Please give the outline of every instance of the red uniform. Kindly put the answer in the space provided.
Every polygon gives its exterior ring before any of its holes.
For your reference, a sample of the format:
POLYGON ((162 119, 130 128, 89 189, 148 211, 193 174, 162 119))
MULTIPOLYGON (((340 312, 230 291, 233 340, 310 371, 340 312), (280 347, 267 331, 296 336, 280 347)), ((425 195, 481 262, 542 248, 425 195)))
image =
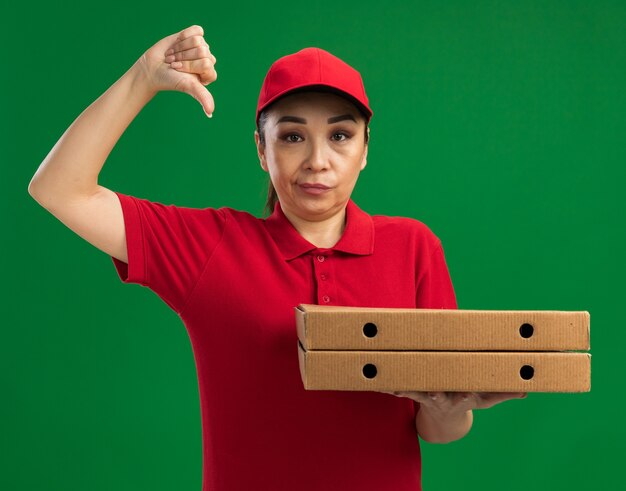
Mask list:
POLYGON ((416 491, 421 489, 421 454, 414 422, 417 405, 412 400, 376 392, 340 391, 305 391, 299 373, 294 307, 301 303, 352 306, 412 308, 458 308, 440 240, 423 222, 409 218, 368 215, 351 200, 347 204, 347 221, 343 236, 333 248, 318 248, 299 235, 277 204, 272 215, 265 220, 227 207, 198 209, 163 204, 117 193, 123 209, 128 253, 128 264, 112 258, 122 282, 148 286, 181 317, 191 341, 199 379, 203 451, 203 491, 286 490, 416 491))

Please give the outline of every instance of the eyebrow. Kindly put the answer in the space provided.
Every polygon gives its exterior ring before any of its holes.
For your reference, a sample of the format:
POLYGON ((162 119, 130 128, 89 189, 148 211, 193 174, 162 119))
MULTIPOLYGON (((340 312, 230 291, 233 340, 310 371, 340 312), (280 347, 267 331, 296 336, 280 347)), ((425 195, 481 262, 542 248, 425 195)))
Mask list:
MULTIPOLYGON (((306 119, 294 116, 287 115, 280 118, 276 124, 284 122, 291 122, 303 124, 307 123, 306 119)), ((342 115, 336 116, 328 118, 327 123, 330 124, 345 120, 351 120, 356 123, 354 116, 350 114, 346 114, 342 115)))

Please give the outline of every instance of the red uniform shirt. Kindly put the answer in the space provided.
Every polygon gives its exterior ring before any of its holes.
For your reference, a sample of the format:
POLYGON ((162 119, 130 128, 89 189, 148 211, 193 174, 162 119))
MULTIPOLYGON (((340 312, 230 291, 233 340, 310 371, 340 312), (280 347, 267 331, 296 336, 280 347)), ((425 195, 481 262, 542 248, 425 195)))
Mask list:
POLYGON ((227 207, 198 209, 163 204, 117 193, 123 209, 128 253, 128 264, 111 257, 122 282, 148 286, 182 318, 192 344, 199 381, 203 451, 203 491, 280 490, 316 491, 340 489, 364 491, 415 491, 421 489, 421 454, 414 422, 417 405, 409 399, 371 391, 305 391, 299 373, 294 307, 301 303, 352 306, 412 308, 458 308, 440 241, 424 223, 410 218, 367 215, 351 199, 347 205, 347 223, 342 237, 333 248, 317 248, 302 237, 290 223, 278 203, 267 220, 227 207))

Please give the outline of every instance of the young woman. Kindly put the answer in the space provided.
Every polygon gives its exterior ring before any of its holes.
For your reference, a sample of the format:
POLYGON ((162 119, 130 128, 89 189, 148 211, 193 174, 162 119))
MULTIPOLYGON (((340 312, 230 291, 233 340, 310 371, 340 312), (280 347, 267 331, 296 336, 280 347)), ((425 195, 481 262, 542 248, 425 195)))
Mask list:
POLYGON ((191 26, 156 43, 111 87, 74 121, 37 170, 28 188, 31 195, 65 225, 110 256, 122 281, 151 287, 182 319, 192 342, 199 381, 203 439, 203 490, 318 490, 341 489, 412 491, 422 488, 419 437, 429 442, 447 442, 463 437, 472 425, 472 409, 487 407, 524 394, 396 393, 345 391, 304 391, 299 374, 294 309, 300 303, 370 307, 457 308, 456 300, 440 241, 424 223, 408 218, 368 215, 351 200, 351 193, 366 162, 371 112, 360 74, 342 60, 319 48, 308 48, 276 60, 266 75, 257 104, 255 138, 260 164, 270 177, 266 219, 227 207, 198 209, 167 205, 111 191, 96 182, 107 156, 129 123, 153 96, 163 90, 180 90, 197 99, 209 117, 214 110, 214 100, 204 86, 216 80, 215 62, 200 26, 191 26))

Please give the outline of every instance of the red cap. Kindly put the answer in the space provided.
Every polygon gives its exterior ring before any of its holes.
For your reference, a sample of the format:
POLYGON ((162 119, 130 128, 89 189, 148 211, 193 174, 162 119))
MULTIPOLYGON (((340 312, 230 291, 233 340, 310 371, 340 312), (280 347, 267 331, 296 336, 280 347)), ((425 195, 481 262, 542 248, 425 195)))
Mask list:
POLYGON ((259 96, 256 114, 256 120, 257 126, 260 112, 268 105, 291 92, 308 87, 313 87, 334 92, 348 99, 362 109, 368 117, 367 123, 373 114, 370 108, 360 73, 348 64, 325 50, 314 47, 308 47, 297 52, 280 58, 273 63, 266 75, 259 96))

